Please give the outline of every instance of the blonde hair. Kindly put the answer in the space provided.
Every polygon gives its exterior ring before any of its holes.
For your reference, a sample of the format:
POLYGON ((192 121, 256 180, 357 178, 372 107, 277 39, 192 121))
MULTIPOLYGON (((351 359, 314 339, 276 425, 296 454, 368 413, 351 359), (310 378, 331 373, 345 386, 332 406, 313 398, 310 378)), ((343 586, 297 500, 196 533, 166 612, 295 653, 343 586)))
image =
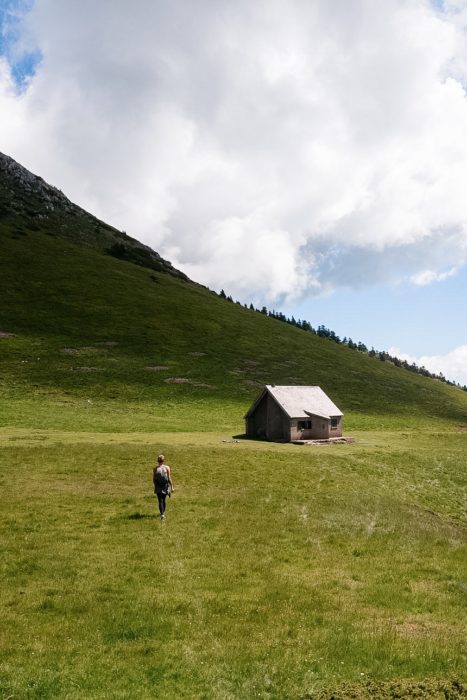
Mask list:
POLYGON ((157 461, 160 462, 164 462, 165 460, 165 456, 162 454, 161 454, 157 457, 157 461))

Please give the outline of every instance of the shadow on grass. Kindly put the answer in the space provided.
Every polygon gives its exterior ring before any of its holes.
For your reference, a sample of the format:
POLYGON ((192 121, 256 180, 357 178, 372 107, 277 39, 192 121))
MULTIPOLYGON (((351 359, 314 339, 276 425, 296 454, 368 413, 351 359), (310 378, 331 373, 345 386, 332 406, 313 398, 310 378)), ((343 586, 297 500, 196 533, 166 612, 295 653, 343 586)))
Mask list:
POLYGON ((249 436, 244 433, 242 434, 232 436, 232 440, 237 441, 243 440, 247 441, 264 442, 272 442, 282 444, 290 442, 289 440, 283 439, 269 439, 264 436, 249 436))
POLYGON ((159 516, 155 514, 146 514, 138 512, 131 514, 127 516, 125 516, 126 519, 133 520, 150 519, 154 519, 159 516))
POLYGON ((262 436, 258 436, 252 437, 246 435, 248 434, 245 433, 244 433, 232 436, 232 439, 235 440, 257 441, 264 442, 268 442, 267 438, 262 436))

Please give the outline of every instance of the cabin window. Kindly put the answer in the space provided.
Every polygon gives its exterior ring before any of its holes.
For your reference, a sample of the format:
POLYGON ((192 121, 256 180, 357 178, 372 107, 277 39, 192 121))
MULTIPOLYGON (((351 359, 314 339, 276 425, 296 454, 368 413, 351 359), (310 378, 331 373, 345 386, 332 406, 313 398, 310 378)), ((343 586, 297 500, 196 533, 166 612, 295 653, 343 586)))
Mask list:
POLYGON ((307 420, 303 421, 298 421, 298 429, 301 430, 308 430, 312 428, 312 421, 310 420, 307 420))
POLYGON ((337 429, 338 425, 338 418, 331 418, 331 430, 333 430, 337 429))

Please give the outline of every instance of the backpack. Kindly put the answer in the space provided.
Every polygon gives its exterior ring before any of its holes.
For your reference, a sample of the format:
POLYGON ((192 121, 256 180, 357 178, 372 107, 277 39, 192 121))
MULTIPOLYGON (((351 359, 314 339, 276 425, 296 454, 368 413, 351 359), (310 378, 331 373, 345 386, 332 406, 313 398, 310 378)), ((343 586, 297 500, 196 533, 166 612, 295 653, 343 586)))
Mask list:
POLYGON ((163 465, 156 467, 155 478, 155 488, 156 492, 163 493, 169 493, 169 483, 168 472, 167 468, 163 465))

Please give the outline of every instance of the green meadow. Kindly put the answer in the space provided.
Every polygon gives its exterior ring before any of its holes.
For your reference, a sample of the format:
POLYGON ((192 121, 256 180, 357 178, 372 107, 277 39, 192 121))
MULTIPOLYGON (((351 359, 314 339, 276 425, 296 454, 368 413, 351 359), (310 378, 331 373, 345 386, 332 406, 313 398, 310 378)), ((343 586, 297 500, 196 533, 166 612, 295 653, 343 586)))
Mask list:
POLYGON ((358 689, 363 682, 399 679, 460 679, 466 670, 465 607, 467 590, 461 466, 465 457, 465 434, 355 433, 355 444, 316 448, 246 442, 224 443, 228 433, 83 433, 3 429, 1 433, 2 547, 2 698, 302 698, 345 681, 358 689), (156 517, 157 505, 151 491, 151 467, 158 452, 163 450, 173 468, 175 489, 164 524, 156 517))
POLYGON ((0 225, 0 392, 1 577, 0 582, 0 696, 1 700, 158 698, 241 699, 435 698, 454 700, 466 696, 466 488, 467 394, 459 389, 411 373, 228 302, 199 285, 115 258, 45 231, 17 227, 8 217, 0 225), (356 438, 353 444, 309 447, 243 440, 243 416, 264 383, 319 384, 345 413, 344 432, 356 438), (175 488, 164 523, 159 522, 150 471, 161 451, 173 469, 175 488))

